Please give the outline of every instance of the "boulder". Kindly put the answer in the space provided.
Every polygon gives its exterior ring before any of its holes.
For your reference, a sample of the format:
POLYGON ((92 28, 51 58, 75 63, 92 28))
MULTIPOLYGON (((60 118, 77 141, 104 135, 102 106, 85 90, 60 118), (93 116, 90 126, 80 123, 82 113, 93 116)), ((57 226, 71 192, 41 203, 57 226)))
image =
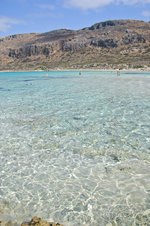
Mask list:
POLYGON ((53 222, 47 222, 47 221, 42 219, 35 216, 30 222, 26 222, 21 224, 21 226, 63 226, 63 224, 61 224, 53 222))

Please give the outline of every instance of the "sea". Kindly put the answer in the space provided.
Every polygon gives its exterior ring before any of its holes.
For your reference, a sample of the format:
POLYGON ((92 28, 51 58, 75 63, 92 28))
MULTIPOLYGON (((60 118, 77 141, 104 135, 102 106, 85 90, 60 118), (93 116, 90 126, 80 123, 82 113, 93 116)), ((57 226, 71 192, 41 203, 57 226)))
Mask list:
POLYGON ((123 71, 118 77, 115 71, 73 71, 53 71, 49 72, 0 72, 0 219, 4 222, 20 223, 28 221, 35 216, 51 222, 58 222, 68 226, 137 226, 150 225, 150 72, 139 72, 123 71))

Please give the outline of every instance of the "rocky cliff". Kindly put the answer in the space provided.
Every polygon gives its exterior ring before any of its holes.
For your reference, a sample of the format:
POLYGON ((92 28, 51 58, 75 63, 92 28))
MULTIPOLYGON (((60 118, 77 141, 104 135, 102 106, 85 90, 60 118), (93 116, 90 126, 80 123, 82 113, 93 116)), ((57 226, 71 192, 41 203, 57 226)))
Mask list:
POLYGON ((150 23, 148 22, 132 20, 112 20, 95 24, 90 27, 84 28, 80 30, 72 30, 62 29, 41 34, 37 33, 13 35, 6 37, 0 39, 0 59, 1 63, 0 68, 1 70, 8 69, 12 70, 15 69, 20 70, 43 69, 47 70, 57 68, 87 68, 91 67, 102 68, 116 68, 120 67, 124 68, 139 67, 150 67, 150 23))

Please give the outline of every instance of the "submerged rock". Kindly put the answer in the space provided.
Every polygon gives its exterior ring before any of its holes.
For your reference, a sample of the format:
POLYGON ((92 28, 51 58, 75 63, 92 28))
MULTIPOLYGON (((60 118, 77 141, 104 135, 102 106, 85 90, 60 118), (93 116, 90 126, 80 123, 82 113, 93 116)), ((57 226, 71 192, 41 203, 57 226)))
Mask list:
POLYGON ((21 226, 32 226, 30 225, 35 226, 63 226, 63 224, 61 224, 53 222, 47 222, 47 221, 37 217, 34 217, 30 222, 26 222, 21 224, 21 226))

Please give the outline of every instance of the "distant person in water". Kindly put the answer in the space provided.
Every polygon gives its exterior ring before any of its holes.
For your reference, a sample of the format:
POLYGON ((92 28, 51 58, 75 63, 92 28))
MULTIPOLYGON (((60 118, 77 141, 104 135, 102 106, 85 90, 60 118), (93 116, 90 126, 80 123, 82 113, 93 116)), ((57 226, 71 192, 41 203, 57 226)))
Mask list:
POLYGON ((117 71, 117 76, 120 76, 120 71, 117 71))
POLYGON ((79 75, 81 75, 81 72, 79 72, 79 75))

